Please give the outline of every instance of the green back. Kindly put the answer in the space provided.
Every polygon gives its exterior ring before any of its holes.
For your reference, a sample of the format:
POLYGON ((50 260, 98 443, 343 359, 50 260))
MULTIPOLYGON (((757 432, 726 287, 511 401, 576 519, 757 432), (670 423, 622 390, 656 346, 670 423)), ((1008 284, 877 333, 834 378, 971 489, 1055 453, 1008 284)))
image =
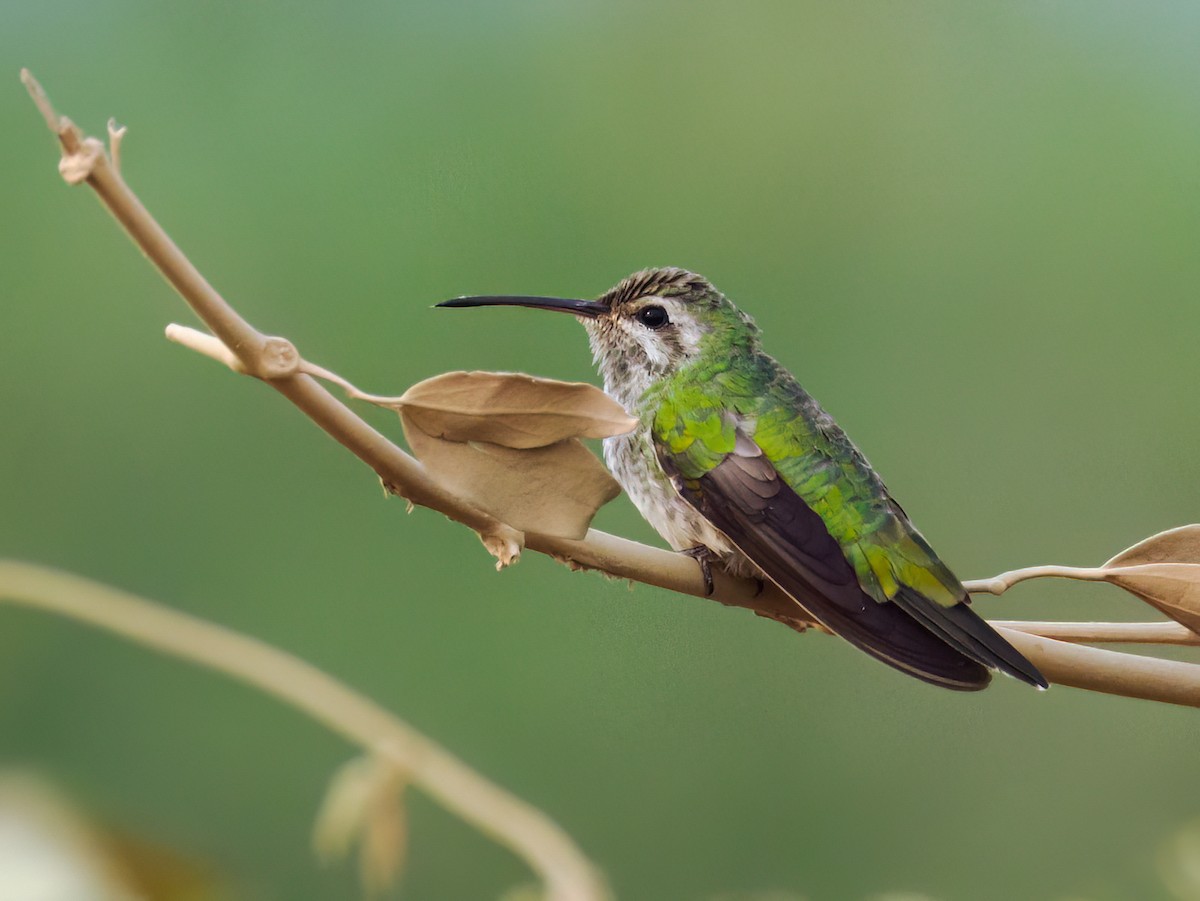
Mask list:
POLYGON ((652 387, 643 398, 641 410, 660 453, 670 458, 683 478, 695 484, 733 449, 738 424, 762 449, 788 486, 816 511, 854 569, 865 592, 880 603, 894 597, 901 583, 944 606, 952 606, 966 595, 961 583, 943 564, 890 495, 870 465, 837 424, 780 364, 757 349, 754 332, 743 333, 732 321, 729 328, 716 331, 700 361, 683 368, 652 387))

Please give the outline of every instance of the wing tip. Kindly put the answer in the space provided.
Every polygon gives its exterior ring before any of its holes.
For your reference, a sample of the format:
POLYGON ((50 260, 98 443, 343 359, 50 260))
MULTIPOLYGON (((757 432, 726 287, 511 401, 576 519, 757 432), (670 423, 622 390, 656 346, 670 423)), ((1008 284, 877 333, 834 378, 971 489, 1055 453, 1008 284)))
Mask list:
POLYGON ((892 600, 926 629, 955 650, 991 670, 1000 672, 1041 690, 1048 689, 1049 683, 1035 665, 1016 649, 971 608, 967 595, 952 607, 943 607, 908 586, 902 585, 892 600))
POLYGON ((1039 691, 1047 691, 1051 685, 1038 668, 1018 652, 1014 651, 1019 656, 1024 665, 1021 669, 1009 666, 996 666, 997 670, 1007 675, 1032 686, 1039 691))

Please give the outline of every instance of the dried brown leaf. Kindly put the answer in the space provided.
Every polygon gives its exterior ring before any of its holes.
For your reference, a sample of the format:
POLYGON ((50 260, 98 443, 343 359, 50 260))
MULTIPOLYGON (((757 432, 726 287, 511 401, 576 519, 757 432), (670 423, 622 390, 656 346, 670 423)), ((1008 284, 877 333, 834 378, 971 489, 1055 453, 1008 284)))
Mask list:
POLYGON ((328 370, 306 363, 306 373, 340 385, 352 396, 399 412, 408 444, 432 477, 451 491, 516 531, 481 533, 480 537, 500 569, 517 561, 524 543, 519 532, 532 531, 572 539, 584 538, 596 509, 619 494, 618 485, 578 438, 605 438, 630 432, 637 424, 612 398, 590 384, 562 382, 513 373, 451 372, 420 382, 398 398, 367 394, 328 370))
POLYGON ((1106 568, 1105 580, 1130 592, 1177 622, 1200 634, 1200 564, 1186 563, 1156 563, 1136 566, 1106 568))
POLYGON ((331 778, 314 824, 313 843, 318 858, 324 862, 331 862, 345 857, 356 839, 362 834, 371 798, 378 776, 376 762, 370 757, 357 757, 342 765, 331 778))
POLYGON ((368 896, 378 895, 396 882, 402 869, 407 847, 407 823, 403 797, 405 782, 404 774, 390 761, 379 757, 364 756, 350 761, 339 769, 330 782, 314 828, 314 845, 320 858, 328 861, 346 856, 354 843, 358 841, 360 874, 368 896))
POLYGON ((1145 539, 1115 556, 1104 564, 1104 568, 1160 563, 1200 563, 1200 524, 1190 524, 1162 532, 1145 539))
POLYGON ((365 824, 360 851, 360 875, 368 896, 379 896, 399 880, 407 853, 408 837, 407 815, 403 797, 405 784, 393 769, 390 778, 380 788, 374 799, 365 824))
POLYGON ((489 554, 496 558, 496 569, 499 571, 519 561, 524 545, 524 534, 508 525, 500 524, 500 528, 490 531, 480 532, 479 537, 489 554))
POLYGON ((402 409, 401 416, 408 443, 432 477, 475 506, 516 529, 575 539, 583 538, 597 509, 621 491, 604 466, 576 439, 561 440, 547 446, 521 450, 481 441, 461 442, 446 440, 426 433, 411 417, 408 408, 402 409))
POLYGON ((1200 634, 1200 525, 1191 524, 1156 534, 1123 551, 1105 563, 1101 569, 1105 580, 1130 592, 1177 622, 1200 634))
POLYGON ((543 447, 570 438, 605 438, 629 432, 638 424, 613 399, 594 386, 538 378, 522 374, 481 372, 452 372, 419 382, 398 398, 377 399, 402 413, 428 435, 458 442, 479 441, 519 449, 543 447))

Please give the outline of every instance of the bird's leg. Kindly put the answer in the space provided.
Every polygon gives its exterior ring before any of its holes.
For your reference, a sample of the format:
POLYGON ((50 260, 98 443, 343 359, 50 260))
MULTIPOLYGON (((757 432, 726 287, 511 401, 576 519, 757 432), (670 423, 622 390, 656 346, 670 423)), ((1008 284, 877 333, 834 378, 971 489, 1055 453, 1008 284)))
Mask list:
POLYGON ((713 558, 713 554, 710 548, 704 545, 698 545, 680 552, 695 559, 700 566, 705 588, 706 597, 710 597, 714 594, 715 588, 710 564, 713 558))

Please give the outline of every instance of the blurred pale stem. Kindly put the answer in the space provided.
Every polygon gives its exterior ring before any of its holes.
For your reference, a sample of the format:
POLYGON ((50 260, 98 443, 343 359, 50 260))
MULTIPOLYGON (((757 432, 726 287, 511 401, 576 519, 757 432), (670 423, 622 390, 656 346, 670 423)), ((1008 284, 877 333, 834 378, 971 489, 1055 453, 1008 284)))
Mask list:
POLYGON ((417 785, 446 807, 525 860, 545 882, 547 898, 557 901, 601 901, 610 897, 599 874, 557 825, 535 808, 479 775, 450 753, 378 705, 303 660, 257 640, 119 590, 66 573, 21 562, 0 560, 0 600, 55 613, 114 633, 164 653, 219 671, 285 702, 367 750, 394 763, 417 785))

